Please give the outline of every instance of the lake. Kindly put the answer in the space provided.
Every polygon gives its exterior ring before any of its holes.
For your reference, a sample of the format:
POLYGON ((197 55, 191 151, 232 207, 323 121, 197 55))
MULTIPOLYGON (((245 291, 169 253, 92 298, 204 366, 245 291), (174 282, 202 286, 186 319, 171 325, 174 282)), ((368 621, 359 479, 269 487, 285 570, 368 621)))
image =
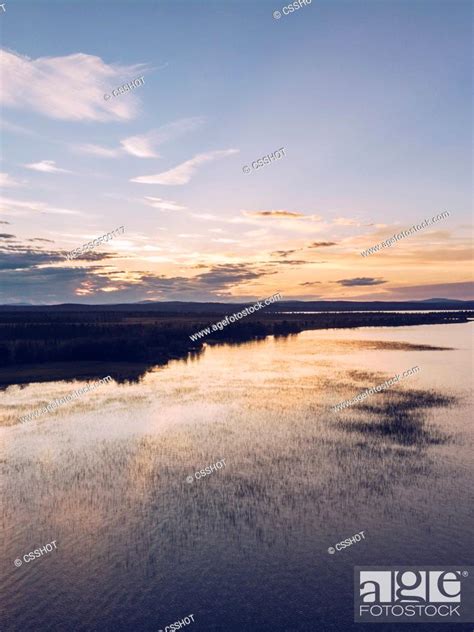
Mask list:
MULTIPOLYGON (((3 492, 1 593, 4 607, 2 631, 157 632, 192 613, 195 621, 184 629, 191 631, 374 631, 378 626, 353 624, 353 569, 354 565, 466 564, 472 547, 470 506, 473 441, 469 410, 472 405, 472 323, 406 327, 321 330, 239 344, 207 346, 201 355, 152 369, 139 384, 105 384, 37 420, 20 425, 18 418, 85 385, 84 381, 39 383, 10 387, 1 394, 1 464, 3 492), (421 370, 388 389, 336 414, 330 407, 417 365, 421 370), (16 568, 13 561, 55 539, 58 548, 16 568), (364 530, 365 538, 330 555, 328 548, 364 530), (194 473, 225 458, 225 466, 197 479, 194 473)), ((426 631, 426 625, 410 624, 408 632, 426 631)), ((432 623, 428 629, 447 631, 448 625, 432 623)), ((383 631, 400 630, 400 624, 386 624, 383 631)), ((472 630, 472 625, 459 623, 457 630, 472 630)))

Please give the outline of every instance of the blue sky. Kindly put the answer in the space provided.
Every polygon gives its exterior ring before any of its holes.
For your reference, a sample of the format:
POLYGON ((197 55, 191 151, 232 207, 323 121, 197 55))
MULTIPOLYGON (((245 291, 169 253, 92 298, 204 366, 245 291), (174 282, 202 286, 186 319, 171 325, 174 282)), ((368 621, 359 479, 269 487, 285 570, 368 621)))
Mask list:
POLYGON ((438 296, 472 298, 467 288, 471 270, 471 9, 468 1, 323 1, 310 3, 276 21, 271 14, 285 3, 221 0, 217 2, 107 2, 82 0, 78 2, 7 2, 0 18, 2 33, 2 194, 3 246, 1 256, 2 302, 116 302, 140 300, 238 300, 282 292, 285 298, 405 299, 438 296), (359 252, 409 226, 448 209, 451 217, 367 259, 359 252), (64 253, 124 224, 125 234, 97 248, 84 259, 66 263, 64 253), (284 146, 286 156, 246 175, 242 167, 284 146), (103 95, 143 74, 146 83, 132 91, 104 101, 103 95))

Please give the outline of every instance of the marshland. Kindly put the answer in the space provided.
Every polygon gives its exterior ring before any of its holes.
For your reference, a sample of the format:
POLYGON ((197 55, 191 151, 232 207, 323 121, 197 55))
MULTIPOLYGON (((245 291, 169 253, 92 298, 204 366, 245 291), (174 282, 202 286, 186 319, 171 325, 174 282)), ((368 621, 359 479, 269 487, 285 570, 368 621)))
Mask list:
MULTIPOLYGON (((469 462, 472 452, 472 433, 469 422, 472 322, 305 330, 298 334, 206 345, 198 352, 148 367, 138 381, 115 380, 31 424, 18 424, 18 417, 85 384, 80 377, 13 384, 2 391, 1 465, 6 487, 4 522, 12 562, 0 584, 6 606, 6 629, 20 632, 33 619, 41 630, 65 631, 64 621, 77 631, 155 631, 191 611, 205 630, 222 630, 217 604, 225 604, 226 629, 238 632, 247 629, 272 630, 276 619, 283 630, 305 631, 330 620, 324 631, 364 630, 349 617, 339 618, 341 601, 352 603, 353 565, 394 565, 405 559, 418 564, 462 563, 469 548, 469 462), (349 408, 334 414, 331 406, 416 365, 421 371, 349 408), (62 552, 27 568, 15 569, 12 559, 53 538, 62 552), (186 483, 186 477, 224 457, 227 467, 202 480, 186 483), (366 538, 356 546, 329 556, 329 547, 362 529, 366 538), (90 576, 100 577, 100 592, 90 576)), ((430 630, 444 630, 443 624, 430 624, 430 630)))

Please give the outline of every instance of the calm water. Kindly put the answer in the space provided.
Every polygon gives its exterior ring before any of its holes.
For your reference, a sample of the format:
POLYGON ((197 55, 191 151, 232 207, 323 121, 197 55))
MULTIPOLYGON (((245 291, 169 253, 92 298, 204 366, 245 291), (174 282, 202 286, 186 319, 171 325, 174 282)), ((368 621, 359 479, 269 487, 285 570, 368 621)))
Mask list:
MULTIPOLYGON (((349 309, 347 310, 341 310, 331 311, 327 310, 321 311, 281 311, 275 312, 281 314, 336 314, 359 313, 376 314, 380 313, 403 314, 415 314, 438 313, 446 313, 446 309, 438 310, 431 309, 427 310, 355 310, 349 309)), ((469 311, 468 309, 450 309, 449 312, 458 313, 469 311)))
MULTIPOLYGON (((2 394, 1 468, 4 497, 2 528, 6 543, 2 550, 0 589, 5 610, 0 630, 8 632, 155 632, 193 612, 196 623, 182 629, 192 631, 343 631, 380 629, 379 625, 360 626, 353 623, 353 565, 467 564, 472 541, 469 536, 470 472, 472 465, 472 427, 469 423, 472 323, 398 328, 317 331, 234 346, 209 346, 199 359, 175 362, 149 373, 139 385, 106 384, 81 399, 26 425, 17 425, 18 417, 82 386, 83 382, 15 385, 2 394), (417 374, 341 413, 332 413, 331 406, 416 365, 422 369, 417 374), (58 550, 16 568, 12 561, 55 539, 58 550), (189 485, 185 477, 224 457, 227 467, 189 485), (362 530, 366 539, 331 556, 326 549, 362 530), (450 348, 432 351, 419 345, 450 348)), ((427 631, 426 625, 383 624, 383 630, 427 631)), ((449 624, 429 624, 429 630, 448 630, 449 624)), ((472 630, 472 624, 457 624, 456 630, 472 630)))

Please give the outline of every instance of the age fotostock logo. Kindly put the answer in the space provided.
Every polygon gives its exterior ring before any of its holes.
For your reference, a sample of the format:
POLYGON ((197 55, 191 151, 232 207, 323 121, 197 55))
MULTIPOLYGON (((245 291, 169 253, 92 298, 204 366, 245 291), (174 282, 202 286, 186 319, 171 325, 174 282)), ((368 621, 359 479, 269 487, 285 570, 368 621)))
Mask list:
POLYGON ((385 622, 469 622, 474 620, 474 601, 472 577, 474 567, 460 566, 428 566, 366 567, 356 566, 354 580, 354 622, 376 623, 385 622))

